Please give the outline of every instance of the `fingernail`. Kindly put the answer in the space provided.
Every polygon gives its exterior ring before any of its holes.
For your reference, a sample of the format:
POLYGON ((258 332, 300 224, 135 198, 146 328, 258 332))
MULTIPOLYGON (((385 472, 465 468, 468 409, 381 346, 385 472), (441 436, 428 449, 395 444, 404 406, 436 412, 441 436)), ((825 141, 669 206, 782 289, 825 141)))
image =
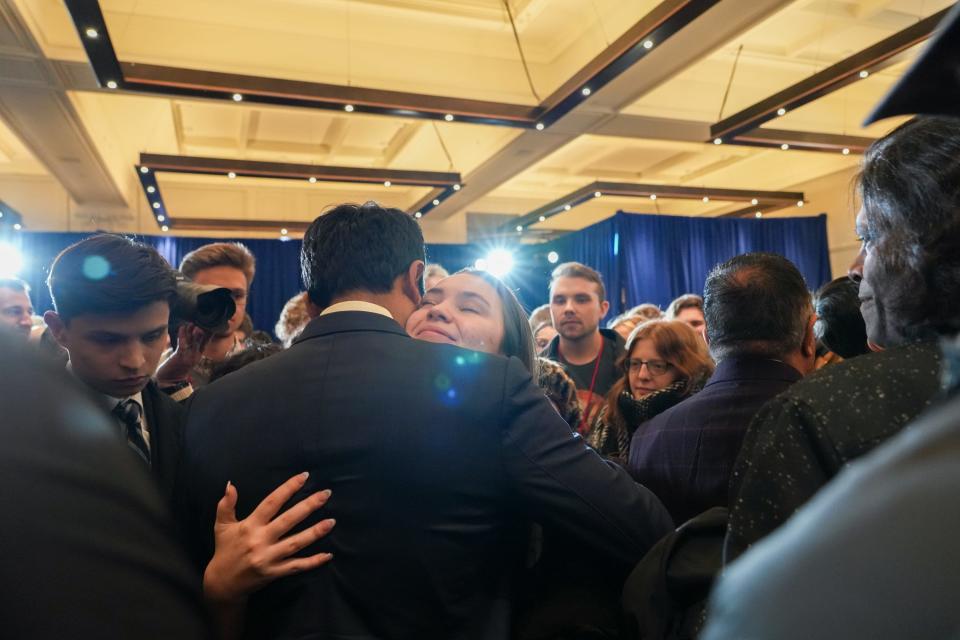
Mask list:
POLYGON ((304 481, 308 479, 309 475, 309 473, 310 472, 306 471, 300 474, 301 477, 304 481))
POLYGON ((228 491, 231 486, 231 481, 228 480, 226 486, 225 491, 228 491))
POLYGON ((324 497, 325 499, 329 499, 332 495, 332 491, 328 489, 321 491, 321 493, 324 497))

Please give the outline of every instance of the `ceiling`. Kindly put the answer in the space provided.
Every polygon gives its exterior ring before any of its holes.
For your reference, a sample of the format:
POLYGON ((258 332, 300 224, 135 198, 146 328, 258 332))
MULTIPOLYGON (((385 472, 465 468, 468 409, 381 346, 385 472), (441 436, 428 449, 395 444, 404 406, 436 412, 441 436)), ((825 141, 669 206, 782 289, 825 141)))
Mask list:
MULTIPOLYGON (((440 188, 285 178, 158 172, 156 181, 175 234, 178 220, 201 219, 211 222, 184 234, 272 236, 279 231, 250 225, 306 223, 332 204, 372 199, 413 212, 422 208, 427 241, 466 241, 467 217, 489 216, 500 228, 595 181, 758 191, 794 191, 798 185, 856 167, 863 138, 876 139, 903 121, 891 118, 863 129, 860 122, 923 48, 919 43, 872 67, 870 73, 759 125, 777 144, 755 147, 732 139, 713 145, 710 126, 908 29, 953 3, 941 0, 699 0, 702 10, 674 32, 651 31, 649 51, 609 75, 598 63, 656 15, 682 15, 684 0, 424 0, 101 0, 100 6, 116 58, 123 63, 295 82, 334 94, 361 88, 428 105, 464 100, 532 115, 520 126, 376 113, 303 104, 269 104, 246 95, 243 100, 100 85, 75 24, 63 0, 0 0, 0 198, 21 212, 26 228, 75 229, 80 218, 99 228, 156 233, 159 225, 136 172, 141 153, 389 171, 459 173, 462 185, 436 198, 440 188), (803 136, 840 141, 823 150, 797 149, 803 136), (564 106, 542 131, 531 125, 561 102, 564 106), (50 189, 62 189, 66 204, 58 214, 50 205, 50 189)), ((744 214, 743 202, 695 198, 603 196, 526 225, 521 238, 534 240, 587 226, 621 210, 695 216, 744 214)), ((778 212, 798 213, 795 204, 778 212)))

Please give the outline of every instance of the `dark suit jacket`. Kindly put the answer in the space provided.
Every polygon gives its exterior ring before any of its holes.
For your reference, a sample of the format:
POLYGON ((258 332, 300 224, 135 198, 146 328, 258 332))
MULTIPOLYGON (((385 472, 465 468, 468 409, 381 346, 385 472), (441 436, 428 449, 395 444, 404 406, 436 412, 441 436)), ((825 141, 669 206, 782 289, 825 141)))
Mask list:
POLYGON ((4 513, 0 536, 3 555, 0 567, 2 637, 31 639, 92 638, 112 640, 175 638, 189 640, 212 637, 205 623, 198 581, 173 536, 169 513, 142 463, 120 440, 116 425, 61 364, 41 362, 41 356, 0 332, 0 358, 17 364, 0 368, 0 513, 4 513))
POLYGON ((729 478, 746 430, 755 413, 768 401, 803 377, 796 369, 784 363, 764 358, 746 357, 731 357, 722 361, 703 390, 637 428, 631 442, 628 468, 633 477, 653 491, 663 502, 678 524, 713 507, 727 506, 729 478))
POLYGON ((730 510, 729 529, 725 546, 725 562, 733 560, 755 542, 779 526, 852 460, 868 452, 897 433, 924 410, 940 389, 940 353, 936 344, 911 344, 861 356, 821 369, 795 385, 763 407, 749 427, 730 482, 730 510))
POLYGON ((280 638, 505 638, 508 634, 512 573, 521 565, 527 544, 527 517, 565 529, 599 559, 628 568, 673 525, 656 497, 590 450, 555 411, 518 361, 411 339, 395 321, 369 312, 339 312, 316 318, 288 351, 254 364, 198 391, 189 410, 183 466, 188 528, 203 564, 211 555, 215 507, 229 479, 239 490, 238 517, 245 517, 270 491, 296 472, 311 472, 302 496, 329 487, 334 493, 327 507, 306 522, 334 516, 338 524, 330 535, 304 552, 333 551, 334 561, 318 570, 280 580, 250 598, 248 628, 250 636, 280 638))
POLYGON ((150 431, 151 469, 163 495, 171 502, 173 498, 175 482, 183 444, 183 432, 185 416, 184 408, 159 389, 155 382, 151 381, 143 391, 142 395, 144 412, 150 431))

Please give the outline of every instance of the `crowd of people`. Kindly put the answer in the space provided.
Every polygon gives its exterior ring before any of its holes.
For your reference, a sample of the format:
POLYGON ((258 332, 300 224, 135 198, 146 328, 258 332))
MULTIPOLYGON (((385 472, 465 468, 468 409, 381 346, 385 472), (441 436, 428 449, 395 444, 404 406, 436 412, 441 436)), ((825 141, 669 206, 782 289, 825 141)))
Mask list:
POLYGON ((373 203, 341 205, 318 217, 305 233, 299 268, 306 290, 286 303, 272 337, 249 326, 245 302, 255 278, 255 258, 241 243, 211 243, 187 255, 175 271, 154 249, 119 235, 97 234, 64 249, 48 268, 52 308, 35 336, 29 287, 17 278, 0 280, 0 345, 5 446, 0 453, 8 525, 1 530, 10 637, 52 637, 68 626, 81 637, 366 638, 675 638, 948 637, 960 631, 960 617, 950 601, 958 586, 960 515, 954 506, 960 443, 955 392, 960 364, 952 339, 960 332, 960 120, 918 116, 870 147, 858 182, 862 205, 856 224, 863 245, 848 274, 812 293, 794 264, 780 255, 746 252, 712 268, 701 294, 680 295, 666 310, 645 302, 602 325, 610 306, 601 275, 586 264, 562 263, 551 274, 548 303, 528 314, 506 283, 482 270, 449 272, 427 263, 420 225, 405 213, 373 203), (228 290, 234 311, 217 330, 206 329, 172 314, 182 281, 228 290))

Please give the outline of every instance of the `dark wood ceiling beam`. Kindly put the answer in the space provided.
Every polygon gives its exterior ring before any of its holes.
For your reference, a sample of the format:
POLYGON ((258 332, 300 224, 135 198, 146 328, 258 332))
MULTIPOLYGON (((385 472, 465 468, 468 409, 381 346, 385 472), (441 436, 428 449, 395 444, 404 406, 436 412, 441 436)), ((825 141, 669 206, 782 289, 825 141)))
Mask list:
POLYGON ((271 162, 216 158, 140 153, 140 165, 158 171, 204 175, 226 175, 231 172, 240 177, 271 178, 305 180, 312 178, 322 182, 375 183, 389 182, 393 185, 404 186, 450 187, 460 184, 461 178, 460 173, 384 169, 271 162))
POLYGON ((949 9, 944 9, 897 33, 803 80, 712 125, 710 139, 732 140, 742 133, 750 131, 777 117, 779 109, 784 109, 788 112, 861 79, 861 72, 873 73, 882 69, 883 65, 899 54, 929 38, 949 9))
POLYGON ((500 232, 522 231, 530 225, 537 224, 591 200, 604 197, 650 198, 697 200, 708 199, 712 201, 729 202, 750 202, 750 212, 763 211, 765 206, 771 210, 793 206, 806 199, 802 192, 750 190, 701 187, 693 187, 682 185, 664 185, 595 181, 507 223, 498 227, 500 232))
POLYGON ((243 220, 224 218, 179 218, 170 226, 179 231, 245 231, 270 232, 285 236, 296 233, 304 233, 313 221, 257 220, 243 220), (284 229, 288 230, 286 234, 281 233, 284 229))
POLYGON ((862 154, 874 142, 872 138, 853 136, 764 128, 760 128, 738 135, 733 144, 775 148, 787 143, 791 149, 850 154, 862 154))

